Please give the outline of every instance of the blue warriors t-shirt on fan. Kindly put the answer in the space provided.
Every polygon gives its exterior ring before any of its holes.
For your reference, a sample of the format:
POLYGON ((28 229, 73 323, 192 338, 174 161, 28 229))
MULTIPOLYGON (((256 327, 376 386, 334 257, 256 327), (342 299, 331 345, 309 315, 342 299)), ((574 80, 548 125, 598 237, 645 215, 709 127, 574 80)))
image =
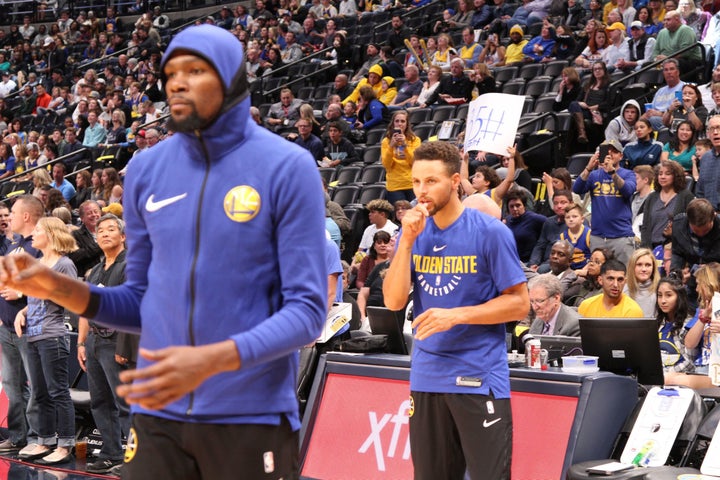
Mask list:
MULTIPOLYGON (((509 229, 496 219, 472 209, 465 209, 457 220, 444 231, 437 227, 432 217, 428 217, 426 226, 413 245, 411 263, 412 279, 415 286, 413 293, 415 318, 429 308, 452 308, 482 304, 500 295, 502 291, 526 281, 517 252, 514 238, 509 229)), ((494 394, 496 398, 509 398, 510 394, 505 338, 505 324, 492 325, 458 325, 445 332, 437 333, 423 340, 416 340, 412 351, 411 389, 415 391, 445 393, 494 394), (481 378, 482 384, 478 389, 455 385, 458 376, 481 378)))

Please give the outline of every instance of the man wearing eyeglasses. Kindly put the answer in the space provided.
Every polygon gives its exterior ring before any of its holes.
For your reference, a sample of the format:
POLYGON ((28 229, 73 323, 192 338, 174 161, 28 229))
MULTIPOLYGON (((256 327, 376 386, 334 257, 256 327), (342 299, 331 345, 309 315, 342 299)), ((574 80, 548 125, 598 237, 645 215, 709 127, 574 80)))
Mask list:
POLYGON ((706 131, 707 137, 711 141, 713 148, 704 154, 701 159, 699 170, 699 177, 695 189, 695 193, 698 198, 704 198, 708 200, 716 211, 720 210, 720 115, 714 115, 708 121, 706 131))
POLYGON ((298 120, 295 125, 298 130, 298 135, 293 137, 293 142, 304 148, 310 152, 315 160, 319 165, 324 156, 324 147, 322 141, 316 136, 312 134, 312 126, 309 120, 303 118, 298 120))
POLYGON ((562 304, 562 287, 560 279, 553 274, 549 273, 534 277, 528 281, 528 285, 530 304, 536 318, 531 325, 529 333, 535 335, 562 335, 580 337, 579 314, 572 308, 562 304))

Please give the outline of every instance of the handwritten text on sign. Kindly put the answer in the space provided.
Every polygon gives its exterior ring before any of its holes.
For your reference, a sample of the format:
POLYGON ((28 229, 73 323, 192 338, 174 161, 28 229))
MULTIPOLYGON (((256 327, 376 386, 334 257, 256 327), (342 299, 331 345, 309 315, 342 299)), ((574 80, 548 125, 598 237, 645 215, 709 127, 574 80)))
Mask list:
POLYGON ((464 145, 466 151, 481 151, 493 153, 500 155, 507 155, 507 148, 515 143, 515 137, 523 106, 525 97, 521 95, 515 95, 495 93, 488 93, 480 96, 470 103, 467 119, 464 145))

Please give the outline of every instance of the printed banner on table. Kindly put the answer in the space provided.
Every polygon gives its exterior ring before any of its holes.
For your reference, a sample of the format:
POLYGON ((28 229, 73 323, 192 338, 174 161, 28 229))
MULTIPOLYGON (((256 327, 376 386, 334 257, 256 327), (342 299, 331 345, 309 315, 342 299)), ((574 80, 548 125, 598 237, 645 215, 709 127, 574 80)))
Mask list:
POLYGON ((482 151, 507 156, 507 147, 514 145, 516 133, 526 96, 495 93, 489 93, 480 96, 470 103, 466 123, 464 147, 466 151, 482 151))

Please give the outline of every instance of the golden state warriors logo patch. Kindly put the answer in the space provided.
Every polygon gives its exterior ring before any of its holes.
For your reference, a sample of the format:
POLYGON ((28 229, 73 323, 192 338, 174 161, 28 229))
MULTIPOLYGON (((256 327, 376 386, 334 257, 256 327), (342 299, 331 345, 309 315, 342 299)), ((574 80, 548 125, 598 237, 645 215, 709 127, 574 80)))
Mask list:
POLYGON ((129 463, 134 457, 137 451, 138 446, 138 442, 136 432, 134 428, 135 427, 131 427, 127 438, 126 447, 124 457, 124 462, 129 463))
POLYGON ((412 394, 409 398, 410 404, 408 410, 408 417, 412 417, 414 413, 414 400, 412 396, 412 394))
POLYGON ((233 221, 243 223, 252 220, 259 213, 261 206, 261 199, 259 193, 253 188, 246 185, 233 187, 225 196, 223 204, 224 210, 227 216, 233 221))

